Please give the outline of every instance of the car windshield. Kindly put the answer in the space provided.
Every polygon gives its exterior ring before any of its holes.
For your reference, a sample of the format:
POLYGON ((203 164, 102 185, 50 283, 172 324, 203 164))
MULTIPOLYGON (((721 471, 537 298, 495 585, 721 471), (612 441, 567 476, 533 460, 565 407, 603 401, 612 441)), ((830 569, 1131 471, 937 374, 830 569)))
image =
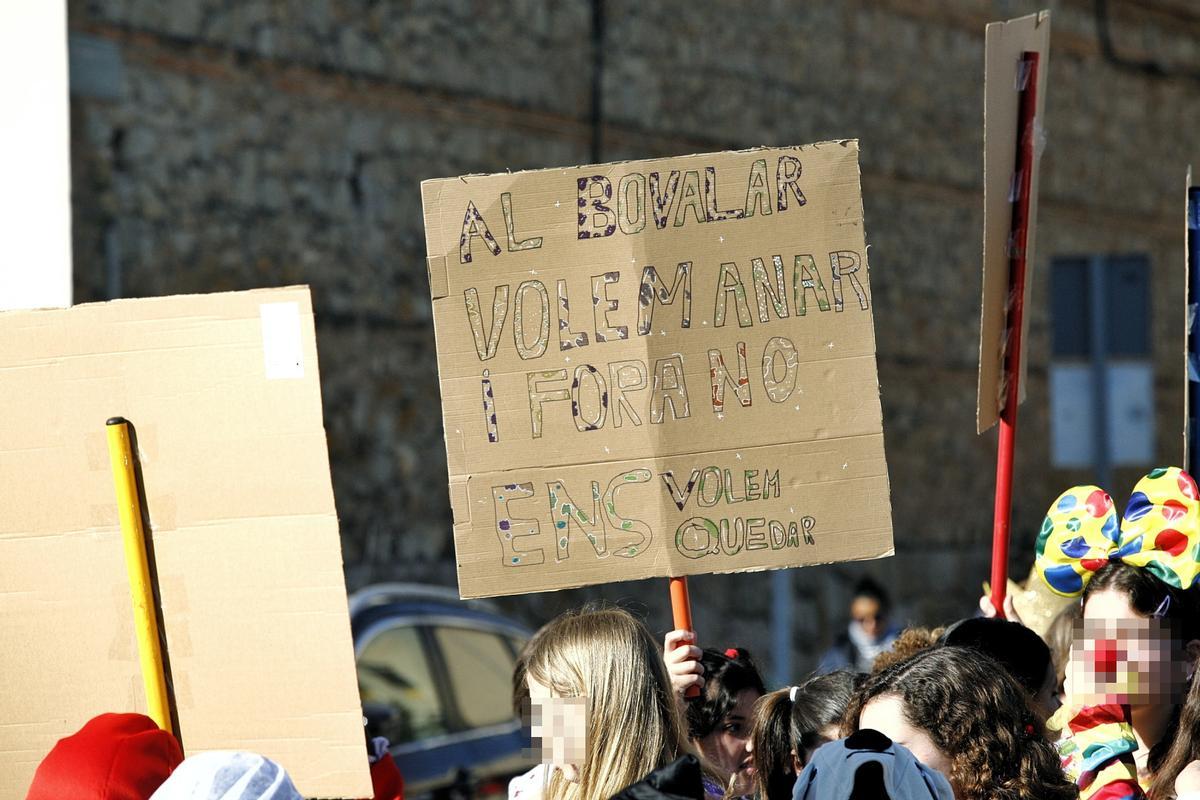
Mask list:
POLYGON ((512 680, 515 658, 507 642, 497 634, 468 628, 450 627, 438 627, 434 633, 446 664, 451 687, 459 714, 467 728, 476 728, 503 723, 513 719, 512 696, 512 680))
POLYGON ((370 641, 358 657, 358 677, 364 712, 375 724, 379 734, 387 737, 393 746, 450 732, 446 716, 418 629, 411 627, 398 627, 384 631, 370 641))

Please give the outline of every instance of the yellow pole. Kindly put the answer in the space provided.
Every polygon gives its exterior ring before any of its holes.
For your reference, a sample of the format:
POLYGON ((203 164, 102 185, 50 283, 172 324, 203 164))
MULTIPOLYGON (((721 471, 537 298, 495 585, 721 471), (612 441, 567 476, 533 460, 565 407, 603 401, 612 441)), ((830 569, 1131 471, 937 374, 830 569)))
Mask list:
POLYGON ((141 668, 150 717, 165 731, 173 732, 150 573, 146 549, 128 422, 121 417, 113 417, 106 424, 110 459, 120 519, 126 564, 129 578, 141 668))

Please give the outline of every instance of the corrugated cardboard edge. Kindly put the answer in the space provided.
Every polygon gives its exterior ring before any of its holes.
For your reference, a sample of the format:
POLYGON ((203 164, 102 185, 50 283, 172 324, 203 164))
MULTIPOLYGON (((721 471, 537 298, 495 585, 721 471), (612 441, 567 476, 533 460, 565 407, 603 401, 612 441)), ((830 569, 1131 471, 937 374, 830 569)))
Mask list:
MULTIPOLYGON (((1006 173, 1001 184, 1008 187, 1015 164, 1017 108, 1015 93, 1010 108, 1004 108, 1002 117, 988 116, 989 94, 986 51, 994 47, 1000 47, 1011 26, 1032 26, 1030 32, 1045 40, 1044 46, 1038 47, 1032 42, 1020 49, 1037 49, 1039 53, 1037 111, 1034 125, 1039 132, 1044 115, 1049 58, 1050 12, 1044 10, 1033 15, 987 25, 985 34, 984 169, 984 210, 979 367, 977 390, 977 433, 981 434, 998 422, 1002 404, 1000 395, 1003 374, 1004 332, 1007 317, 1008 265, 1007 246, 1001 246, 996 253, 995 243, 989 240, 989 219, 998 214, 1005 220, 1011 220, 1012 211, 1007 187, 1000 198, 988 192, 989 179, 997 167, 989 163, 988 130, 1003 137, 999 144, 1006 154, 1000 168, 1006 173), (989 273, 994 277, 998 290, 989 291, 989 273), (999 321, 992 319, 998 313, 999 321)), ((1039 149, 1035 142, 1034 170, 1031 181, 1025 293, 1025 306, 1029 308, 1033 283, 1032 274, 1035 264, 1036 229, 1040 167, 1039 149)), ((1018 402, 1024 402, 1028 359, 1022 358, 1018 402)), ((993 76, 1001 87, 1006 87, 1017 66, 1014 60, 1013 71, 993 76)), ((1025 314, 1023 326, 1023 342, 1027 342, 1030 314, 1025 314)), ((1002 245, 1006 245, 1010 224, 1006 224, 1002 245)))

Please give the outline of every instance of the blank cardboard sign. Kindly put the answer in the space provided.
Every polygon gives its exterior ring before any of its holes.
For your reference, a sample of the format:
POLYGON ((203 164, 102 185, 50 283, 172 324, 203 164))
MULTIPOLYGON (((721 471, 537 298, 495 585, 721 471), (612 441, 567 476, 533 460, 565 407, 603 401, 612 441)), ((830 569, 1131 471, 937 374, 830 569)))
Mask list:
POLYGON ((465 597, 521 593, 654 576, 744 571, 885 556, 893 549, 856 140, 789 148, 755 150, 561 169, 427 181, 422 186, 460 592, 465 597))
MULTIPOLYGON (((1039 52, 1035 131, 1041 131, 1049 66, 1050 12, 1045 12, 986 26, 984 128, 984 222, 980 352, 977 404, 977 433, 981 433, 998 423, 1004 400, 1004 354, 1008 307, 1010 254, 1009 241, 1012 228, 1014 172, 1016 165, 1020 65, 1023 52, 1039 52)), ((1040 143, 1035 143, 1026 246, 1025 308, 1029 310, 1035 255, 1040 143)), ((1028 360, 1022 357, 1018 402, 1024 401, 1028 360)), ((1027 333, 1031 313, 1025 313, 1023 327, 1027 333)), ((1028 336, 1023 333, 1022 342, 1028 342, 1028 336)))
POLYGON ((302 792, 311 797, 367 797, 371 795, 322 412, 311 304, 307 287, 120 301, 49 311, 0 313, 0 547, 0 720, 0 798, 23 798, 36 767, 55 742, 103 711, 146 711, 114 492, 106 448, 105 420, 120 414, 135 425, 182 741, 187 754, 214 749, 247 749, 273 757, 287 769, 302 792))

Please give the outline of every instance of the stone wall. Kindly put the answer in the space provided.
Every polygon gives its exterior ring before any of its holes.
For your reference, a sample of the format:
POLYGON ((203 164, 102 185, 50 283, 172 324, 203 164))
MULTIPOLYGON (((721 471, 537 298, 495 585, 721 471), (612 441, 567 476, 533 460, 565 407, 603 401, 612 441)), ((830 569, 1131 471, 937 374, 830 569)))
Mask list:
MULTIPOLYGON (((974 435, 981 223, 983 25, 1037 10, 1036 2, 910 0, 712 3, 551 0, 488 3, 351 0, 70 0, 76 296, 79 300, 309 283, 314 292, 330 449, 350 587, 377 580, 455 581, 418 183, 432 177, 850 137, 860 138, 887 448, 893 491, 897 556, 889 562, 810 568, 794 573, 797 663, 806 667, 837 627, 849 584, 865 570, 894 586, 904 617, 932 623, 968 613, 988 572, 995 434, 974 435), (591 118, 596 86, 601 114, 591 118)), ((1115 59, 1105 55, 1091 0, 1055 1, 1037 262, 1033 282, 1028 401, 1022 409, 1013 571, 1025 574, 1035 528, 1057 491, 1086 476, 1049 468, 1047 266, 1055 255, 1143 252, 1151 261, 1159 461, 1180 461, 1184 170, 1198 158, 1200 14, 1183 1, 1108 2, 1115 59), (1134 63, 1150 59, 1162 66, 1158 73, 1134 63)), ((697 577, 696 618, 707 642, 766 650, 770 598, 763 575, 697 577)), ((668 623, 664 581, 508 599, 501 604, 533 623, 588 597, 634 598, 660 629, 668 623)), ((1138 473, 1122 470, 1112 491, 1121 498, 1138 473)))

